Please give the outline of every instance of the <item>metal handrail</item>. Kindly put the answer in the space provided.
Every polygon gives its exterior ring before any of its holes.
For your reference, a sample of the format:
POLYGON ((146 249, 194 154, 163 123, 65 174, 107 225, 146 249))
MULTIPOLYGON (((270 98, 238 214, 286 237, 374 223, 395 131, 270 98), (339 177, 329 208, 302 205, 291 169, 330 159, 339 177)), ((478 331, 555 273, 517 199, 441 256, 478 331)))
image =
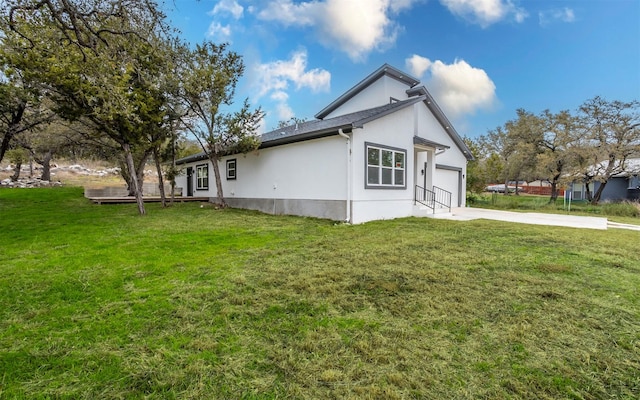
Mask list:
POLYGON ((451 212, 451 193, 441 188, 434 186, 433 187, 434 190, 430 190, 420 186, 416 184, 415 188, 414 199, 414 203, 420 203, 433 210, 434 215, 437 206, 441 206, 448 209, 449 212, 451 212))
POLYGON ((433 190, 435 194, 435 202, 440 205, 446 208, 448 208, 448 211, 451 212, 451 201, 452 193, 436 186, 433 186, 433 190))

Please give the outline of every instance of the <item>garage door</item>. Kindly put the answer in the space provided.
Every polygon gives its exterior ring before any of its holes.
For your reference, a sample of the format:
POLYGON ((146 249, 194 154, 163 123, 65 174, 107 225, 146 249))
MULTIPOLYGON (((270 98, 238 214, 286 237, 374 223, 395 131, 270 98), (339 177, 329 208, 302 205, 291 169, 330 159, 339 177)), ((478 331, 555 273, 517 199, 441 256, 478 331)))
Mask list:
POLYGON ((444 168, 437 166, 435 175, 434 180, 434 185, 451 193, 451 207, 458 207, 461 205, 460 200, 461 171, 444 168))

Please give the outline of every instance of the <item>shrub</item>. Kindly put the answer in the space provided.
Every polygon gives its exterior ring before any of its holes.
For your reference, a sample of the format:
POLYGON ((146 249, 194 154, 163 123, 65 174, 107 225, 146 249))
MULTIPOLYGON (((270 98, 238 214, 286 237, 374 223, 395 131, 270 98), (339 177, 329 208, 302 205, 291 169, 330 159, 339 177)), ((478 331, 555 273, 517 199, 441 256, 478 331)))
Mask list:
POLYGON ((636 217, 640 217, 640 203, 627 201, 620 202, 602 203, 602 214, 610 216, 636 217))
POLYGON ((467 205, 471 205, 476 204, 480 201, 482 196, 479 194, 475 192, 467 192, 466 197, 466 201, 467 205))

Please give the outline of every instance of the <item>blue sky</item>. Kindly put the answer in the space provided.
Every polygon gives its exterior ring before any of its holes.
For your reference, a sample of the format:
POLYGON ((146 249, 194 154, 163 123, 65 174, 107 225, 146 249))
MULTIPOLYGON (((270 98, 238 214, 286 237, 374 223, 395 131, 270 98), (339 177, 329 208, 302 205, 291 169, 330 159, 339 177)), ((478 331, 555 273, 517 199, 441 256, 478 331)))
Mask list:
POLYGON ((253 106, 261 106, 267 114, 262 130, 273 130, 279 121, 295 117, 309 120, 329 103, 383 64, 388 63, 418 78, 433 95, 461 135, 476 137, 514 118, 516 109, 523 108, 531 112, 573 110, 597 94, 609 100, 640 100, 640 0, 304 0, 167 0, 165 7, 171 23, 180 30, 184 39, 194 44, 205 40, 230 43, 231 49, 244 57, 246 69, 237 92, 237 104, 247 96, 253 106))

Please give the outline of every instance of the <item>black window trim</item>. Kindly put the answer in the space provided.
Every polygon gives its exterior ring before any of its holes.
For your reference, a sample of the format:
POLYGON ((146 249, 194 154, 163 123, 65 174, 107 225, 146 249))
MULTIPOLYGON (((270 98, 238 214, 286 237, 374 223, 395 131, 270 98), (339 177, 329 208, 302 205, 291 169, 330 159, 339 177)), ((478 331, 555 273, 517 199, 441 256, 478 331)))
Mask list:
POLYGON ((237 178, 237 160, 235 157, 234 159, 230 159, 226 160, 226 179, 229 180, 236 180, 237 178), (230 176, 230 170, 229 166, 233 163, 233 169, 232 167, 233 175, 234 176, 230 176))
POLYGON ((210 164, 207 163, 203 164, 199 164, 195 166, 196 191, 197 190, 209 190, 209 180, 210 176, 209 171, 209 165, 210 164), (207 186, 201 186, 200 183, 200 178, 198 173, 199 171, 202 167, 205 167, 207 172, 206 181, 204 182, 207 186))

